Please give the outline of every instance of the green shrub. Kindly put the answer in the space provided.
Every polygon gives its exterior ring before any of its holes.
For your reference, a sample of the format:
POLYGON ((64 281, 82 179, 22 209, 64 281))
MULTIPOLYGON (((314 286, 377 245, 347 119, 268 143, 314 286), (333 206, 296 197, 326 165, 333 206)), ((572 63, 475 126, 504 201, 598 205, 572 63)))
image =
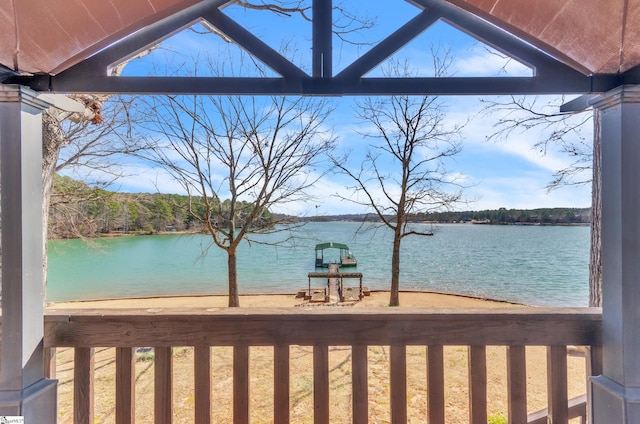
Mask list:
POLYGON ((495 413, 488 416, 488 420, 487 423, 490 424, 508 424, 507 418, 505 417, 503 413, 499 412, 495 413))

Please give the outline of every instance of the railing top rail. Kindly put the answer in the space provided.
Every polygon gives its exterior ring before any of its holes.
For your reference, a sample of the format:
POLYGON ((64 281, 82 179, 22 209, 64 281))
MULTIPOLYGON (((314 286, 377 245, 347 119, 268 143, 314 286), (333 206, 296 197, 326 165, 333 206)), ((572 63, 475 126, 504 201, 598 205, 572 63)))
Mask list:
POLYGON ((306 308, 219 308, 149 309, 48 309, 45 318, 45 346, 92 347, 115 346, 188 346, 279 345, 389 345, 393 344, 422 345, 438 344, 449 345, 600 345, 602 329, 601 310, 594 308, 531 308, 515 307, 492 309, 360 308, 310 307, 306 308))

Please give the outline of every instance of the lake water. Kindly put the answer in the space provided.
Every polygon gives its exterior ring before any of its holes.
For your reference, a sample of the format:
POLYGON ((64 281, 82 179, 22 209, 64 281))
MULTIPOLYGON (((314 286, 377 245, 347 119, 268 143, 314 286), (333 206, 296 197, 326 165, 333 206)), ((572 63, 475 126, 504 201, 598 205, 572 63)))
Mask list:
MULTIPOLYGON (((400 290, 421 290, 470 295, 543 306, 588 306, 589 227, 541 226, 502 226, 459 224, 441 224, 433 227, 434 237, 407 237, 402 242, 400 290)), ((158 295, 227 294, 226 257, 221 250, 210 245, 210 238, 205 235, 164 235, 111 238, 95 240, 88 243, 78 240, 58 240, 49 242, 48 301, 151 296, 158 295)), ((363 284, 372 289, 389 289, 392 234, 386 230, 358 232, 359 224, 349 222, 307 223, 293 248, 278 247, 261 244, 242 244, 238 254, 239 289, 241 294, 268 293, 293 293, 307 285, 307 273, 314 270, 314 244, 329 241, 348 244, 358 261, 357 271, 364 274, 363 284)), ((273 241, 275 236, 263 236, 263 241, 273 241)))

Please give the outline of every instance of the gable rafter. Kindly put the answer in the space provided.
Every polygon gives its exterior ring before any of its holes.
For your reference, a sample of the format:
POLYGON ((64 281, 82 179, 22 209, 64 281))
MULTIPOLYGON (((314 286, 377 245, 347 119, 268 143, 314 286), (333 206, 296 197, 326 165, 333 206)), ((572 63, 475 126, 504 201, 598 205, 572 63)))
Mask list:
POLYGON ((312 76, 306 73, 228 16, 220 9, 230 2, 226 0, 205 0, 173 15, 149 25, 60 74, 10 78, 6 82, 27 85, 38 91, 105 93, 175 94, 248 94, 319 95, 458 94, 501 94, 588 93, 607 89, 613 79, 608 76, 593 76, 585 75, 505 31, 469 12, 444 0, 411 0, 412 4, 422 9, 418 15, 376 45, 334 77, 332 65, 332 0, 312 0, 313 24, 312 76), (278 77, 172 77, 110 76, 109 69, 201 20, 205 20, 240 47, 274 71, 278 77), (532 69, 532 77, 493 77, 395 78, 366 77, 367 73, 379 65, 438 21, 444 21, 532 69))

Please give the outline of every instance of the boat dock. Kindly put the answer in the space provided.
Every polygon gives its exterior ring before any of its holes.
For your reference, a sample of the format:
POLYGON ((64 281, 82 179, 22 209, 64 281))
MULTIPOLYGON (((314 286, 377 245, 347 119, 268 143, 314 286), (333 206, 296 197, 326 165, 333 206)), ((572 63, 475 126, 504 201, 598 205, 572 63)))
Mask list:
POLYGON ((363 287, 362 282, 363 275, 359 272, 340 272, 338 264, 329 264, 327 272, 308 272, 308 289, 299 289, 297 297, 302 297, 312 303, 323 303, 336 304, 344 302, 356 302, 370 294, 368 287, 363 287), (319 288, 312 288, 312 279, 326 279, 326 286, 319 288), (344 285, 344 279, 358 279, 359 283, 358 287, 348 287, 344 285))

